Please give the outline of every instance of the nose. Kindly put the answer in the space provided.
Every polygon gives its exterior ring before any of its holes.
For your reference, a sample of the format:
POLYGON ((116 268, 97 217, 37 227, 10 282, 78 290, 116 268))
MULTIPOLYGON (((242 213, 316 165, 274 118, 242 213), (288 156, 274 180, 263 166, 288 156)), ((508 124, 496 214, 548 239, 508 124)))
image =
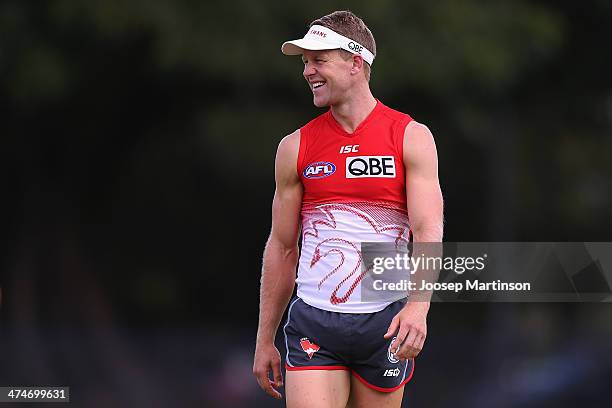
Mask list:
POLYGON ((308 62, 304 64, 303 76, 306 77, 314 75, 316 72, 313 66, 308 62))

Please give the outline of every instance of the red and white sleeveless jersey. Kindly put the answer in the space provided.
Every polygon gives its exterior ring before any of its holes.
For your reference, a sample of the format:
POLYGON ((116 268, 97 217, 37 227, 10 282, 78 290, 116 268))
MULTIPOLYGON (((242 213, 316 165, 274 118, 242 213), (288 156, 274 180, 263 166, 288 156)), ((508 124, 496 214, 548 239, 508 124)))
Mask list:
POLYGON ((407 243, 410 235, 406 203, 405 174, 403 162, 403 138, 406 125, 412 120, 410 116, 394 110, 377 101, 375 108, 351 135, 344 131, 329 111, 314 119, 300 129, 300 143, 297 167, 304 189, 301 213, 302 231, 302 243, 297 278, 298 294, 307 304, 325 310, 348 313, 369 313, 384 309, 390 302, 362 302, 359 284, 365 273, 361 251, 361 242, 394 242, 398 244, 407 243))

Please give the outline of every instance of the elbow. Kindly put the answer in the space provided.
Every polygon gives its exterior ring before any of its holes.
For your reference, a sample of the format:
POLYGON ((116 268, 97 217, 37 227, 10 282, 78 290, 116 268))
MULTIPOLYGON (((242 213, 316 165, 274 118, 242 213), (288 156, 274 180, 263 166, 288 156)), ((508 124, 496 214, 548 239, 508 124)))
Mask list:
POLYGON ((442 242, 443 234, 443 226, 442 222, 436 222, 434 223, 424 223, 413 226, 411 230, 412 232, 414 242, 442 242))
POLYGON ((273 252, 277 254, 281 259, 288 261, 296 261, 299 253, 297 242, 293 243, 289 243, 274 237, 275 236, 270 236, 266 245, 266 252, 273 252))

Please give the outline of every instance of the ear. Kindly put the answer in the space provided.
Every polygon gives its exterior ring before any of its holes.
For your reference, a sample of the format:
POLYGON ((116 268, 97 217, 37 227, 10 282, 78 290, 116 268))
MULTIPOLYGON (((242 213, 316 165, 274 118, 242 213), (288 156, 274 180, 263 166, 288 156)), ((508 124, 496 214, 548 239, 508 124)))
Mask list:
POLYGON ((359 55, 353 55, 352 60, 351 75, 355 75, 359 73, 363 70, 363 66, 364 62, 363 57, 359 55))

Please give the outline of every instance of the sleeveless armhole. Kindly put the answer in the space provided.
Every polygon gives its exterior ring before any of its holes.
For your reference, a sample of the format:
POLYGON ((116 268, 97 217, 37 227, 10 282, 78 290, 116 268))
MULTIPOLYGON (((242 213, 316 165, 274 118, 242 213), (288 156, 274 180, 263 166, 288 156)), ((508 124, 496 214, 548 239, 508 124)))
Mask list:
POLYGON ((299 150, 297 160, 297 174, 300 179, 303 171, 304 165, 304 161, 306 156, 307 142, 307 136, 306 125, 300 129, 299 136, 299 150))
POLYGON ((401 119, 396 122, 396 128, 394 131, 395 135, 395 139, 396 149, 398 155, 401 159, 403 165, 404 151, 404 140, 405 132, 407 125, 414 119, 408 115, 404 115, 401 119))

